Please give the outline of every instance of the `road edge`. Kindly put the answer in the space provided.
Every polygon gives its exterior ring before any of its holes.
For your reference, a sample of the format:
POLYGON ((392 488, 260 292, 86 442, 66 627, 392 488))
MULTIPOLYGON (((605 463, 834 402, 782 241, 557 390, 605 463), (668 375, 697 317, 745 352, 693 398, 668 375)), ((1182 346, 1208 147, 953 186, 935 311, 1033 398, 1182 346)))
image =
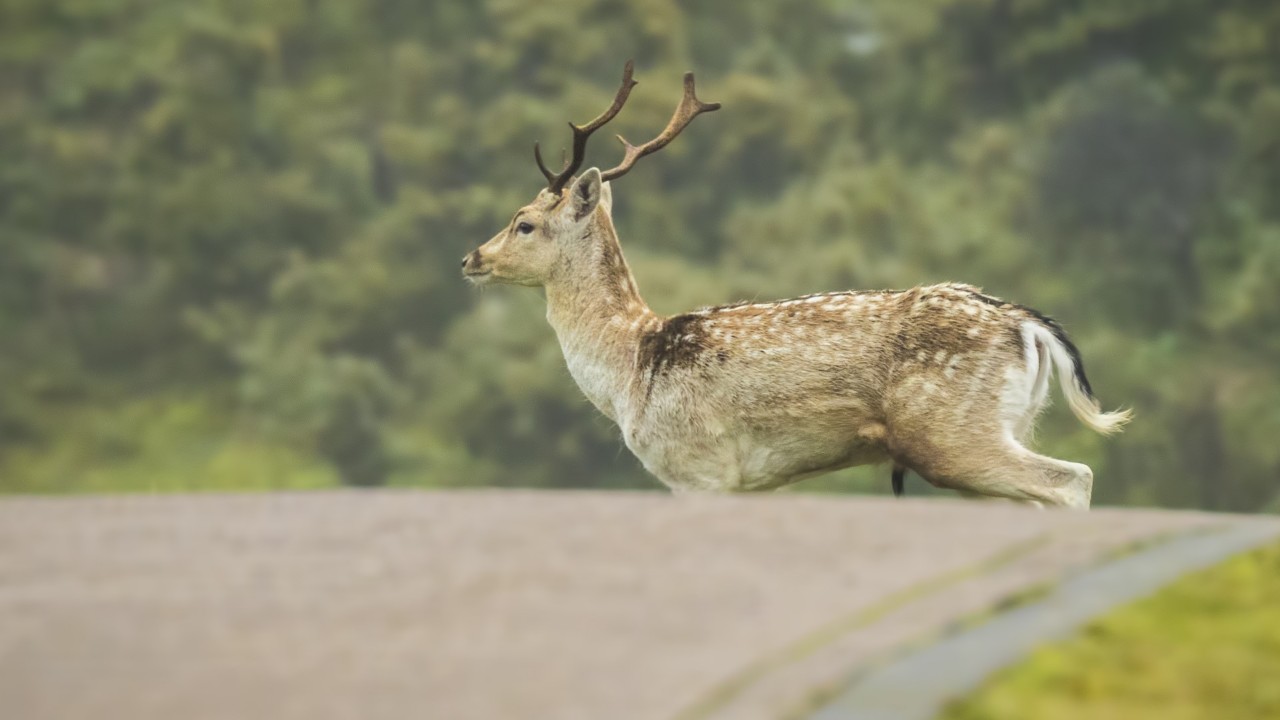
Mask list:
POLYGON ((1044 642, 1068 637, 1089 621, 1114 608, 1151 593, 1186 574, 1220 563, 1228 558, 1280 538, 1280 521, 1253 519, 1213 532, 1182 535, 1088 569, 1058 584, 1042 598, 999 615, 982 624, 942 638, 865 673, 820 708, 804 717, 808 720, 928 720, 937 716, 949 701, 973 691, 993 673, 1019 661, 1044 642))

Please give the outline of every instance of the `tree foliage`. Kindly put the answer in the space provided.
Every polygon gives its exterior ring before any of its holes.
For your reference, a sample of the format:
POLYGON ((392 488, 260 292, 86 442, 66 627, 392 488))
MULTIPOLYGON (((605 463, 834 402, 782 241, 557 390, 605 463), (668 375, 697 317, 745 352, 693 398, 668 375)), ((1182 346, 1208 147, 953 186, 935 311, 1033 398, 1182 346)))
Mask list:
MULTIPOLYGON (((1262 1, 887 0, 678 4, 667 0, 412 2, 405 0, 5 0, 0 9, 0 488, 32 490, 174 486, 148 475, 184 467, 196 486, 240 485, 225 470, 271 455, 272 485, 381 484, 653 487, 606 422, 571 385, 536 292, 504 288, 477 294, 458 280, 457 259, 490 235, 540 187, 529 146, 565 143, 564 120, 592 117, 610 94, 624 59, 635 57, 641 82, 616 131, 643 138, 665 124, 685 68, 699 71, 701 96, 725 105, 615 187, 617 225, 643 291, 656 310, 852 287, 899 287, 944 280, 968 281, 1061 318, 1079 341, 1105 405, 1132 404, 1139 416, 1130 433, 1105 443, 1057 413, 1042 432, 1045 451, 1094 465, 1099 501, 1256 510, 1280 504, 1280 45, 1280 5, 1262 1)), ((825 487, 888 486, 878 475, 852 473, 825 487)), ((619 150, 598 139, 587 162, 611 166, 619 150)))

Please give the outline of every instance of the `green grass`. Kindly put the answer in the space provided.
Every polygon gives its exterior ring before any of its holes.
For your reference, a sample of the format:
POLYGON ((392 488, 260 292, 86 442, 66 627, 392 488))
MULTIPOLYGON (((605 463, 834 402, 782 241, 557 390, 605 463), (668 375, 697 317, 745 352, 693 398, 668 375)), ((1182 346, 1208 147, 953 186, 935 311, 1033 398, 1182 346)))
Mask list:
POLYGON ((1080 720, 1163 720, 1280 718, 1280 544, 1243 555, 1208 570, 1187 577, 1151 596, 1098 619, 1069 641, 1041 648, 1023 663, 996 675, 971 697, 954 703, 943 716, 947 720, 1080 720))
POLYGON ((336 486, 337 477, 324 463, 238 427, 231 412, 206 395, 191 395, 142 399, 49 414, 45 421, 57 432, 48 432, 51 440, 44 445, 10 448, 0 455, 0 493, 37 493, 227 491, 298 489, 336 486))

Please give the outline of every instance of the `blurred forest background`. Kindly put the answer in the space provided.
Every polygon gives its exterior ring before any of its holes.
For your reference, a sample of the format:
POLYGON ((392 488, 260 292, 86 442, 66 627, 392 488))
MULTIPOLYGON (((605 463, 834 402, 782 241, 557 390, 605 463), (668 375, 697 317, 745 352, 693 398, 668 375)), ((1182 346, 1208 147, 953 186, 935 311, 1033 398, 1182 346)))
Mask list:
MULTIPOLYGON (((1280 510, 1280 4, 1272 0, 809 0, 713 0, 688 8, 671 0, 435 0, 0 0, 0 489, 11 492, 287 488, 341 485, 658 487, 623 447, 617 430, 585 401, 566 372, 538 292, 516 287, 477 292, 459 278, 458 259, 496 232, 543 184, 530 155, 535 139, 554 149, 568 142, 565 120, 585 121, 609 102, 626 58, 635 57, 640 84, 615 126, 631 138, 649 137, 667 122, 685 69, 698 72, 700 96, 725 105, 614 187, 618 231, 648 302, 661 313, 738 299, 958 280, 1057 316, 1080 344, 1104 406, 1133 406, 1138 416, 1128 433, 1104 442, 1057 408, 1041 427, 1042 449, 1095 467, 1095 502, 1247 510, 1280 510)), ((824 490, 888 491, 887 468, 843 472, 805 485, 824 490)), ((618 146, 600 138, 587 163, 612 166, 618 146)))

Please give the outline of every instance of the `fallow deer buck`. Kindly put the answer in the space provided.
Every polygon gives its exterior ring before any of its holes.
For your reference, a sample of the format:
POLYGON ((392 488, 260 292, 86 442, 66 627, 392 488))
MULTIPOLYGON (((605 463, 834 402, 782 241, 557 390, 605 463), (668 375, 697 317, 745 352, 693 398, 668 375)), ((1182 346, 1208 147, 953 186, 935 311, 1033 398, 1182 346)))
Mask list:
POLYGON ((888 461, 914 471, 936 486, 977 494, 1076 508, 1089 507, 1093 477, 1089 467, 1036 454, 1023 445, 1048 397, 1051 374, 1056 371, 1070 408, 1085 425, 1102 434, 1116 432, 1129 418, 1129 411, 1102 412, 1090 389, 1079 352, 1058 323, 1035 310, 996 299, 971 286, 951 283, 900 290, 829 292, 779 301, 704 308, 666 318, 653 313, 639 294, 611 221, 611 182, 625 175, 639 159, 668 145, 697 115, 720 108, 696 98, 692 72, 684 76, 684 95, 667 127, 654 139, 636 147, 620 137, 625 153, 619 166, 602 172, 593 167, 577 176, 589 136, 619 113, 635 84, 630 61, 611 107, 585 126, 573 126, 572 156, 557 173, 547 169, 535 144, 535 160, 549 184, 493 238, 463 259, 463 273, 473 284, 502 283, 545 287, 548 320, 558 337, 571 375, 592 403, 620 426, 625 443, 646 467, 675 492, 770 490, 829 470, 888 461))

